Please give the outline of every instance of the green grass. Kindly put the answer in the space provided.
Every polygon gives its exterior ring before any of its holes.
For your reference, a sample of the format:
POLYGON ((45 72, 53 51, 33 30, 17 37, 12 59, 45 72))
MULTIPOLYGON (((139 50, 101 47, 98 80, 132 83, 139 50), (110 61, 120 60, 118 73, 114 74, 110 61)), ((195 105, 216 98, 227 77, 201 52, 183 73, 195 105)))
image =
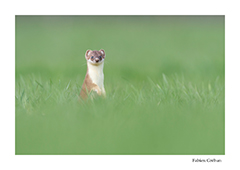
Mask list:
POLYGON ((225 154, 224 129, 224 17, 162 17, 158 16, 152 17, 115 17, 111 16, 99 17, 38 17, 16 16, 16 70, 15 85, 16 117, 16 154, 225 154), (86 62, 84 56, 86 49, 98 50, 102 48, 106 51, 106 57, 104 69, 105 79, 106 99, 98 98, 79 104, 78 97, 86 72, 86 62))

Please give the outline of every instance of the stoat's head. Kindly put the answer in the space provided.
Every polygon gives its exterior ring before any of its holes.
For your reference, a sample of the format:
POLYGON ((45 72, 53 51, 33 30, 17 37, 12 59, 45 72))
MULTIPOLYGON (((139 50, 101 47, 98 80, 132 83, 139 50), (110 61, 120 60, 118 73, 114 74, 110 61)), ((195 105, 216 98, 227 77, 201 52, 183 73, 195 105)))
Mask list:
POLYGON ((103 63, 105 58, 105 54, 104 50, 100 49, 102 50, 96 51, 97 50, 91 51, 93 50, 87 50, 85 56, 85 57, 88 63, 95 65, 99 65, 103 63))

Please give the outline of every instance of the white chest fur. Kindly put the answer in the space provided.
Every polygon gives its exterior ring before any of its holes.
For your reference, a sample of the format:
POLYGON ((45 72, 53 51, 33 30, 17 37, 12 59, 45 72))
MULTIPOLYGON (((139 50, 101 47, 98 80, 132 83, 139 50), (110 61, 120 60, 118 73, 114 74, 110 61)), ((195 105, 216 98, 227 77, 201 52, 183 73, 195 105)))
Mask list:
POLYGON ((104 63, 102 63, 99 65, 94 65, 88 62, 87 63, 88 69, 88 73, 93 83, 97 85, 102 91, 106 91, 104 89, 104 78, 103 69, 104 63))

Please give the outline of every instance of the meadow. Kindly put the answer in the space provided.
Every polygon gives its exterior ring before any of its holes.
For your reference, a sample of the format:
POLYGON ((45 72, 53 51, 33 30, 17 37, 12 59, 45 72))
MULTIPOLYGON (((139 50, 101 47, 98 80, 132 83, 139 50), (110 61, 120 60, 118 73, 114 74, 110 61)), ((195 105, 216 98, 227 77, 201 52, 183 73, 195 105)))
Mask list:
POLYGON ((16 49, 15 66, 15 154, 19 155, 26 154, 148 154, 171 155, 193 155, 197 154, 210 155, 225 155, 224 90, 225 61, 224 16, 16 16, 15 49, 16 49), (105 87, 107 95, 106 99, 98 98, 79 103, 78 98, 85 75, 87 67, 84 55, 87 49, 96 50, 105 49, 106 57, 104 65, 105 87))

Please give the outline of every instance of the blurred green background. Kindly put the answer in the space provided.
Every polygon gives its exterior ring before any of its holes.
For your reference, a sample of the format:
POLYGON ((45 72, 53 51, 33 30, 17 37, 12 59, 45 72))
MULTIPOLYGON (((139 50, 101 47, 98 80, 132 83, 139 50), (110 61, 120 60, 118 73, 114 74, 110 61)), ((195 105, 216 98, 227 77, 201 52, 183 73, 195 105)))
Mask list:
POLYGON ((16 74, 15 78, 16 122, 16 154, 224 154, 224 52, 224 16, 16 16, 16 74), (100 98, 82 103, 78 103, 78 98, 87 68, 84 55, 87 49, 96 50, 104 49, 106 53, 106 59, 104 64, 105 86, 108 97, 104 100, 100 98))

